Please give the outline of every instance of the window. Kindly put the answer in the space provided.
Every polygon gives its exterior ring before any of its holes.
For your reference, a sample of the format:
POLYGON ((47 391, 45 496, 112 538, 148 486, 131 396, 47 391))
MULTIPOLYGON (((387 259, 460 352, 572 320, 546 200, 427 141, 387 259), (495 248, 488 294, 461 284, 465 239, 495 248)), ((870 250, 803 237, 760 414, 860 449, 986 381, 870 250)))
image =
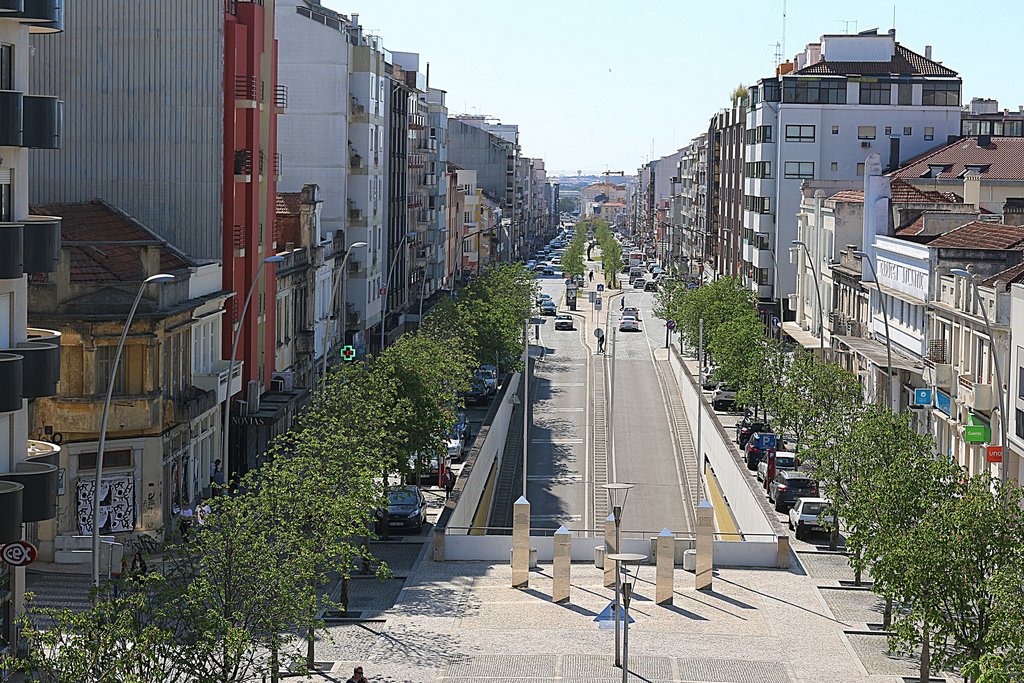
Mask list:
POLYGON ((897 88, 898 92, 898 105, 903 106, 909 106, 913 104, 913 86, 909 83, 900 83, 897 88))
POLYGON ((772 131, 771 126, 763 125, 745 131, 745 141, 748 145, 772 142, 772 131))
POLYGON ((858 126, 858 140, 872 140, 876 138, 876 126, 858 126))
POLYGON ((903 128, 903 134, 904 136, 908 136, 912 135, 912 127, 906 126, 904 127, 903 128))
POLYGON ((884 129, 884 133, 887 137, 892 135, 892 127, 887 125, 884 129))
POLYGON ((814 163, 801 161, 786 161, 784 167, 784 176, 788 179, 813 179, 814 175, 814 163))
POLYGON ((1024 411, 1016 407, 1015 412, 1015 431, 1016 435, 1020 438, 1024 438, 1024 411))
POLYGON ((865 170, 865 165, 862 161, 862 163, 858 163, 856 168, 857 176, 860 177, 864 176, 865 170))
POLYGON ((754 233, 753 236, 754 237, 753 242, 756 249, 763 250, 767 250, 770 248, 769 235, 765 233, 754 233))
POLYGON ((889 83, 869 82, 861 82, 859 100, 860 104, 873 105, 889 105, 891 102, 891 86, 889 83))
POLYGON ((785 130, 787 142, 814 142, 815 138, 815 126, 811 125, 787 125, 785 130))
POLYGON ((929 141, 934 140, 934 127, 924 127, 924 140, 929 141))
POLYGON ((780 89, 779 82, 776 80, 762 81, 763 93, 763 98, 765 102, 776 102, 780 101, 780 89))
POLYGON ((9 222, 13 220, 13 197, 12 184, 9 182, 0 182, 0 220, 9 222))
POLYGON ((834 79, 820 80, 816 79, 786 79, 783 86, 783 102, 790 103, 823 104, 846 104, 846 80, 834 79))
POLYGON ((751 195, 747 195, 745 198, 745 209, 751 211, 758 213, 765 214, 770 213, 771 207, 770 197, 760 197, 751 195))
POLYGON ((0 89, 7 90, 14 90, 14 46, 10 44, 0 44, 0 89))
POLYGON ((756 284, 761 285, 769 285, 769 269, 765 268, 754 268, 754 277, 756 284))
POLYGON ((760 92, 757 86, 749 88, 748 94, 749 93, 751 107, 756 106, 760 101, 760 92))
MULTIPOLYGON (((106 393, 116 349, 116 345, 96 346, 95 369, 96 374, 95 383, 97 394, 102 395, 106 393)), ((125 393, 125 373, 126 364, 124 358, 127 347, 124 348, 121 360, 118 364, 117 372, 113 380, 113 395, 121 395, 125 393)))
POLYGON ((834 161, 830 163, 830 169, 833 173, 838 171, 838 163, 834 161))
POLYGON ((840 128, 838 125, 833 125, 832 128, 832 134, 834 135, 839 134, 840 128))
POLYGON ((922 105, 927 106, 959 106, 960 102, 960 87, 959 83, 953 82, 927 82, 923 85, 922 92, 922 105))
POLYGON ((759 162, 749 162, 744 165, 746 166, 745 173, 748 178, 771 178, 771 161, 761 161, 759 162))
MULTIPOLYGON (((122 449, 111 451, 104 450, 103 461, 103 467, 104 471, 112 467, 132 467, 132 449, 122 449)), ((91 452, 89 453, 82 453, 78 455, 78 467, 79 471, 86 470, 95 470, 97 453, 91 452)))

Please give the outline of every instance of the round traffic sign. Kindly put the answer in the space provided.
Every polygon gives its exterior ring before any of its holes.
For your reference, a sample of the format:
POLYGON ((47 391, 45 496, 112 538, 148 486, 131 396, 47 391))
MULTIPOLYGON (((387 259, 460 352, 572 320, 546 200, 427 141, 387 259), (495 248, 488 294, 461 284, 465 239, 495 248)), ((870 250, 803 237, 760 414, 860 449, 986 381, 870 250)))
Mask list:
POLYGON ((675 321, 673 320, 669 320, 665 322, 665 326, 670 330, 674 330, 675 329, 677 325, 675 321))
POLYGON ((0 559, 12 566, 25 566, 32 563, 37 558, 37 550, 34 545, 26 541, 20 540, 3 546, 0 552, 0 559))
POLYGON ((594 333, 595 338, 600 338, 604 336, 604 335, 603 331, 599 328, 595 328, 594 333))

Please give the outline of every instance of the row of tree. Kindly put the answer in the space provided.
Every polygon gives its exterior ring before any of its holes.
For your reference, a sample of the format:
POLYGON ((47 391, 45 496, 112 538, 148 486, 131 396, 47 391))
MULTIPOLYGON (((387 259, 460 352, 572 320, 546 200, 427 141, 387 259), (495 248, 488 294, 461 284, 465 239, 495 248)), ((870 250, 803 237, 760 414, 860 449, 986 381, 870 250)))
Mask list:
POLYGON ((614 236, 607 223, 601 219, 593 219, 585 223, 580 224, 593 232, 594 237, 601 251, 601 258, 605 281, 608 287, 614 289, 618 289, 618 275, 622 268, 622 250, 621 246, 614 236))
POLYGON ((387 509, 386 488, 393 475, 407 476, 415 453, 437 453, 441 458, 474 369, 482 363, 517 370, 523 348, 523 321, 529 316, 535 289, 531 275, 518 265, 498 265, 487 271, 451 299, 436 305, 418 331, 406 333, 373 360, 339 365, 315 390, 293 429, 273 441, 264 465, 244 475, 233 490, 211 498, 211 511, 184 535, 170 534, 161 554, 150 558, 151 572, 133 571, 102 586, 88 611, 28 607, 22 631, 31 645, 26 658, 11 662, 36 681, 150 682, 237 682, 279 677, 281 670, 313 665, 314 632, 322 626, 322 610, 348 608, 348 579, 358 571, 387 576, 388 568, 372 556, 368 547, 381 511, 387 509))
POLYGON ((738 387, 738 403, 769 420, 777 433, 792 435, 799 456, 833 506, 837 521, 831 528, 830 548, 837 549, 841 526, 857 584, 866 572, 873 590, 885 599, 884 625, 889 628, 891 649, 903 653, 922 652, 922 679, 930 671, 956 669, 974 683, 1005 683, 1024 670, 1024 496, 1018 482, 1001 483, 986 473, 971 476, 945 454, 939 454, 931 435, 919 433, 910 414, 893 412, 863 400, 863 390, 855 374, 802 350, 788 350, 766 335, 752 292, 735 278, 723 278, 692 290, 683 283, 669 282, 657 294, 656 316, 677 321, 682 344, 696 350, 703 320, 703 342, 714 365, 713 378, 738 387))
POLYGON ((561 260, 561 269, 563 273, 567 278, 574 279, 578 277, 583 277, 586 271, 586 267, 584 261, 587 237, 585 229, 578 229, 574 231, 573 236, 566 248, 561 260))

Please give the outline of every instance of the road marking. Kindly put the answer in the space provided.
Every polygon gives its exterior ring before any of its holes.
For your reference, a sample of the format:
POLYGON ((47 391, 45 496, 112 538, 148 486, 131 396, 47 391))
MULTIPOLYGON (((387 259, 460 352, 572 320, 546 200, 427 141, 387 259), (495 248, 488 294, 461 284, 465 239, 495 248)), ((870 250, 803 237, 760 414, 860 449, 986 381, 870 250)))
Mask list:
POLYGON ((556 476, 536 475, 530 475, 527 477, 528 481, 545 481, 555 483, 568 483, 583 482, 583 476, 579 474, 574 475, 560 475, 556 476))
POLYGON ((538 444, 546 443, 555 444, 580 444, 585 442, 582 438, 567 438, 565 439, 531 439, 531 443, 538 444))
POLYGON ((581 407, 572 407, 570 408, 548 408, 544 410, 547 412, 583 412, 586 410, 581 407))

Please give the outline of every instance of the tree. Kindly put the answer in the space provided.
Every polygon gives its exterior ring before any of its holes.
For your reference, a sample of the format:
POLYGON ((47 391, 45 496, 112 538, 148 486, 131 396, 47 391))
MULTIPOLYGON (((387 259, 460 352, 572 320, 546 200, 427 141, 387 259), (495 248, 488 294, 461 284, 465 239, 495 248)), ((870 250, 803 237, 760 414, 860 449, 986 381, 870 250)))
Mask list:
POLYGON ((731 92, 730 98, 734 105, 747 98, 749 93, 747 88, 744 84, 740 83, 731 92))
POLYGON ((561 261, 561 268, 563 273, 569 278, 573 278, 577 276, 583 276, 586 269, 584 263, 584 251, 586 243, 586 236, 584 231, 580 230, 574 232, 573 237, 566 249, 561 261))
POLYGON ((523 324, 531 315, 537 286, 529 272, 520 264, 498 264, 489 268, 469 285, 460 291, 455 305, 459 310, 459 322, 471 330, 475 341, 473 348, 479 365, 496 364, 499 368, 519 370, 523 348, 523 324))
POLYGON ((737 401, 740 405, 753 408, 755 417, 759 414, 767 419, 769 406, 780 391, 786 369, 786 356, 776 340, 762 336, 752 341, 747 356, 747 364, 742 370, 739 381, 739 390, 737 394, 737 401))
POLYGON ((733 386, 740 386, 747 374, 750 364, 758 361, 765 337, 762 323, 752 308, 740 308, 733 317, 713 328, 710 335, 705 335, 706 347, 716 364, 715 379, 733 386))

